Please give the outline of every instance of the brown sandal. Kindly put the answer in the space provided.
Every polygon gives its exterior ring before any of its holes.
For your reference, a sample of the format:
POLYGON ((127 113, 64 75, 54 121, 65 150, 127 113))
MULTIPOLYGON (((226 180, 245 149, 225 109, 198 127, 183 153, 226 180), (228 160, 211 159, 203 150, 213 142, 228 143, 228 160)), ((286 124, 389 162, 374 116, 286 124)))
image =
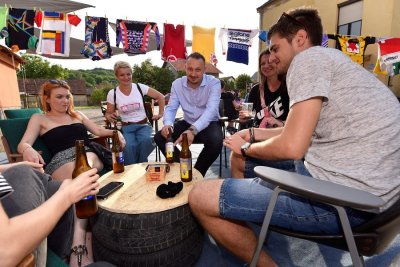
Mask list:
POLYGON ((71 254, 74 253, 77 257, 78 262, 78 266, 81 267, 82 261, 82 257, 85 253, 86 255, 88 254, 87 247, 84 245, 77 245, 79 246, 74 246, 71 250, 71 254))

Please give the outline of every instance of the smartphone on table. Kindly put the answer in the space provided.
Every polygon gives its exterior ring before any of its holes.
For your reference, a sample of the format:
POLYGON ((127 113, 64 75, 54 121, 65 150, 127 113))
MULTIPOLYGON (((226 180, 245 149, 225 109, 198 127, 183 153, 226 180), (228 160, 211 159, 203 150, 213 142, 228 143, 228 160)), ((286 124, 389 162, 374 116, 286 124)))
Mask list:
POLYGON ((123 182, 119 182, 115 181, 107 184, 100 188, 99 192, 96 196, 97 198, 102 199, 106 199, 113 193, 123 186, 124 183, 123 182))

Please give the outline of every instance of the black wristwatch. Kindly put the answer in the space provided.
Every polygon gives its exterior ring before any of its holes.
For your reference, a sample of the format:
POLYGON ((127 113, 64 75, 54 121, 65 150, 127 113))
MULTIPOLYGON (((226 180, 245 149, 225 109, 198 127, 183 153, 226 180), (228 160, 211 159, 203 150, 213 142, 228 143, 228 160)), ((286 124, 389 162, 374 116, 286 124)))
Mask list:
POLYGON ((249 148, 251 145, 251 143, 247 142, 241 146, 241 153, 243 157, 247 157, 246 152, 249 148))

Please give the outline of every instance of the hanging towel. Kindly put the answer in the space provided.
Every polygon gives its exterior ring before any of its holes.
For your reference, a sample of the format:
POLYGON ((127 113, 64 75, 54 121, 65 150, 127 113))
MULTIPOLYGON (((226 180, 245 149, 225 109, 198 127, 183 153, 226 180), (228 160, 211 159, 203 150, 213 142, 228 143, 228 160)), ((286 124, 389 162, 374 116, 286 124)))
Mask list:
POLYGON ((160 36, 157 24, 154 22, 143 22, 126 20, 118 19, 116 26, 116 44, 119 48, 119 44, 122 43, 123 47, 125 53, 138 54, 145 54, 148 50, 151 29, 155 33, 157 46, 157 50, 160 50, 160 36))
POLYGON ((231 61, 239 63, 248 64, 249 58, 249 48, 252 43, 252 39, 258 34, 259 30, 253 30, 231 29, 221 28, 220 31, 219 36, 222 46, 223 54, 227 53, 227 61, 231 61), (228 44, 228 48, 226 53, 226 43, 228 44))
POLYGON ((386 71, 388 75, 393 76, 399 74, 400 62, 400 38, 391 38, 379 41, 378 44, 379 49, 378 50, 378 60, 379 68, 374 68, 374 72, 378 73, 386 71))
POLYGON ((6 7, 0 7, 0 38, 3 38, 8 36, 7 24, 8 8, 6 7))
POLYGON ((34 22, 35 12, 32 10, 10 8, 7 19, 7 24, 8 36, 6 39, 6 45, 11 48, 12 52, 16 52, 22 49, 35 48, 36 43, 37 39, 34 35, 34 22))
POLYGON ((213 59, 214 61, 216 60, 215 49, 215 28, 207 28, 196 26, 192 26, 193 35, 192 46, 192 52, 198 52, 204 56, 206 60, 210 60, 208 62, 213 64, 213 59))
POLYGON ((84 56, 93 60, 94 61, 103 59, 110 58, 112 54, 112 51, 109 40, 108 27, 108 18, 87 16, 85 18, 85 43, 83 48, 81 52, 84 56))
POLYGON ((162 60, 167 61, 174 61, 178 59, 186 59, 187 56, 185 38, 185 25, 177 25, 176 27, 172 24, 164 23, 164 30, 162 54, 162 60))
POLYGON ((38 19, 36 20, 39 27, 41 27, 41 33, 40 31, 39 41, 36 52, 38 54, 58 56, 64 57, 68 57, 70 52, 70 39, 71 25, 76 26, 80 23, 81 19, 76 15, 50 11, 44 11, 43 14, 40 10, 37 15, 38 19))

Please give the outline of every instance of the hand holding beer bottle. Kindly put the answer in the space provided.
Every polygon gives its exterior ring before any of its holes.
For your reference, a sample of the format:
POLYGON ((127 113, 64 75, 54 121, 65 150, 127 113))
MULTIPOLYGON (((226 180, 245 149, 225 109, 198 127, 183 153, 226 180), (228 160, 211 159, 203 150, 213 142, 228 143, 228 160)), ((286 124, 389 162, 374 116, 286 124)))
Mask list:
POLYGON ((124 171, 124 156, 122 147, 119 139, 118 132, 119 131, 115 130, 113 132, 112 143, 113 141, 112 150, 112 155, 113 169, 114 173, 120 173, 124 171))
POLYGON ((116 116, 115 121, 115 127, 114 129, 121 131, 122 131, 122 119, 119 113, 119 111, 117 107, 117 105, 115 111, 116 116))
MULTIPOLYGON (((84 140, 76 140, 75 144, 76 156, 75 163, 75 167, 72 174, 73 179, 82 173, 87 171, 91 169, 88 163, 85 149, 84 144, 84 140)), ((89 195, 79 201, 75 204, 76 212, 77 217, 81 219, 85 219, 97 213, 97 203, 95 195, 89 195)))

